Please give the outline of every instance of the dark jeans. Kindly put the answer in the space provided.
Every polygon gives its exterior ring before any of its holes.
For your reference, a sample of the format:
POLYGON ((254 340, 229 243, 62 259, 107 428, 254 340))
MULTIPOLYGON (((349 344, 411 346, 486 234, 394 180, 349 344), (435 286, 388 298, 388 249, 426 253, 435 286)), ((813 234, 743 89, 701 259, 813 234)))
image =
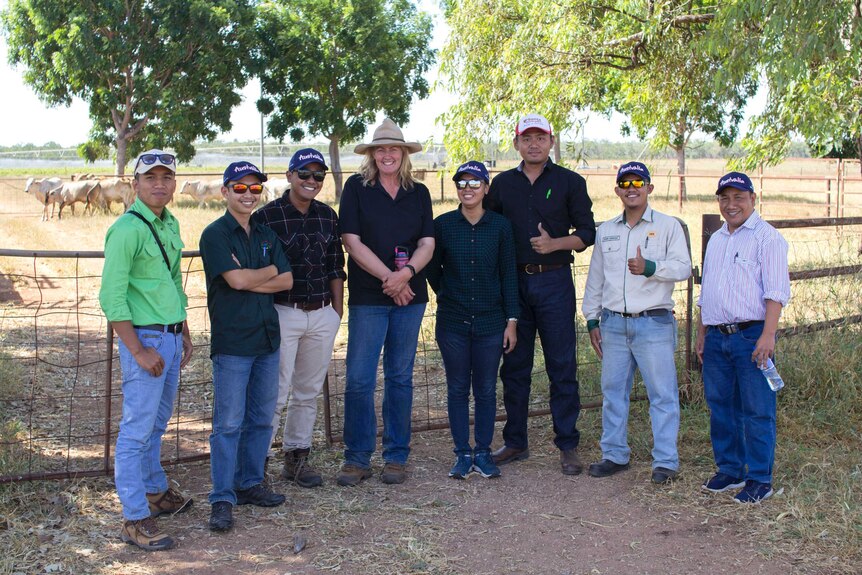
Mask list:
POLYGON ((447 381, 449 421, 456 455, 471 454, 469 420, 469 401, 471 386, 475 402, 474 423, 475 453, 489 453, 494 431, 496 412, 496 390, 497 372, 502 354, 503 332, 482 336, 458 333, 441 328, 438 323, 436 338, 443 359, 447 381))
POLYGON ((561 450, 576 448, 580 438, 576 425, 580 409, 579 386, 577 379, 575 313, 575 292, 570 268, 565 267, 531 276, 521 271, 518 276, 521 311, 517 329, 517 345, 511 353, 505 355, 500 373, 504 388, 504 402, 507 418, 503 433, 504 443, 511 448, 524 449, 528 447, 527 422, 536 333, 541 337, 546 369, 550 382, 550 405, 555 436, 554 443, 561 450))

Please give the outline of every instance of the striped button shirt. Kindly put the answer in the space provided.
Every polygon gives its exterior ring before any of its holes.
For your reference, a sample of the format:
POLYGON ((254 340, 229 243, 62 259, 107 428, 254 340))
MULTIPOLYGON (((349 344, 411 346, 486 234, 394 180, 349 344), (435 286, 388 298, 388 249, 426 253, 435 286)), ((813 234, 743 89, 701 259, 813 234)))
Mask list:
POLYGON ((756 210, 733 234, 729 233, 726 222, 709 240, 705 257, 701 293, 698 301, 704 326, 764 320, 766 313, 766 300, 775 301, 785 306, 790 298, 790 284, 787 258, 788 244, 778 231, 761 219, 756 210))

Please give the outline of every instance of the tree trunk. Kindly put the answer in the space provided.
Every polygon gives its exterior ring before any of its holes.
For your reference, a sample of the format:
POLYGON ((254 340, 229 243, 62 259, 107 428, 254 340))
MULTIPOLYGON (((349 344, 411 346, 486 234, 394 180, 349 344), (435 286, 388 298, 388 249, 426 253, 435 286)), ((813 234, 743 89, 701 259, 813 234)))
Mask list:
POLYGON ((561 150, 560 137, 554 137, 554 162, 559 164, 561 158, 561 150))
POLYGON ((330 162, 329 167, 333 177, 335 188, 335 201, 340 202, 343 186, 343 176, 341 170, 339 146, 339 139, 335 136, 330 136, 329 150, 330 162))
POLYGON ((686 168, 686 163, 685 146, 680 146, 678 147, 674 147, 677 155, 677 170, 679 177, 679 201, 683 202, 687 200, 687 191, 685 178, 686 168))
POLYGON ((860 162, 860 175, 862 175, 862 131, 856 137, 857 156, 860 162))
POLYGON ((128 141, 125 136, 125 133, 118 133, 116 140, 116 150, 117 154, 116 159, 116 177, 123 177, 127 160, 127 151, 128 141))

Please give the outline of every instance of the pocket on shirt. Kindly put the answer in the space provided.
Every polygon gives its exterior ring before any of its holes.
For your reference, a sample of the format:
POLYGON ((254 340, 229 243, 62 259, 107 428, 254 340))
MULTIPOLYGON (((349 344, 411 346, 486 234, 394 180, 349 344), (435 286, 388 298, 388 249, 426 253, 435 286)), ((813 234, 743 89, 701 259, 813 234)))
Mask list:
POLYGON ((143 278, 158 279, 163 278, 165 273, 168 269, 160 248, 154 240, 144 244, 144 252, 147 258, 141 262, 140 270, 143 278))

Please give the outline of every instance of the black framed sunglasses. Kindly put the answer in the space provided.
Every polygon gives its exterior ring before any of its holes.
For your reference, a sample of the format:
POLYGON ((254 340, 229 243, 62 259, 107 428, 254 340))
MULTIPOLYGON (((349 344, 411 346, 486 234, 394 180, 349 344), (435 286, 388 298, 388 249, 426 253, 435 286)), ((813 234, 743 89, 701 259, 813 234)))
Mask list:
POLYGON ((316 182, 323 182, 327 173, 325 170, 317 171, 308 170, 300 169, 295 171, 299 179, 304 181, 307 180, 312 176, 316 182))
POLYGON ((616 185, 622 189, 627 189, 631 187, 638 188, 642 188, 646 184, 645 180, 639 179, 634 180, 618 181, 616 185))
POLYGON ((239 183, 230 186, 233 192, 240 195, 249 192, 255 195, 259 195, 263 192, 264 186, 261 184, 252 184, 250 185, 239 183))
POLYGON ((160 154, 144 154, 139 157, 138 162, 148 166, 156 163, 157 161, 164 165, 170 165, 175 163, 175 156, 171 154, 164 153, 160 154))
POLYGON ((472 189, 479 189, 483 182, 480 180, 460 180, 456 182, 457 187, 462 190, 467 188, 468 186, 472 189))

